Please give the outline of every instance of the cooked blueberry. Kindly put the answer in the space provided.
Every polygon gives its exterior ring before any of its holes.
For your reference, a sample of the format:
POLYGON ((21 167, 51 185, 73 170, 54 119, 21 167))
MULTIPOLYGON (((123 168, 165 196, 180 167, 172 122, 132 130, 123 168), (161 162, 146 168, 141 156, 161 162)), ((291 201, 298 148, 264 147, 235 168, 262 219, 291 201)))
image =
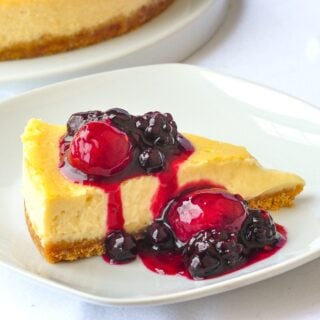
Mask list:
POLYGON ((163 169, 165 165, 165 158, 162 152, 159 150, 155 148, 146 148, 139 156, 139 161, 142 168, 144 168, 147 173, 157 172, 163 169))
POLYGON ((210 253, 206 252, 201 255, 195 254, 191 256, 188 260, 188 264, 187 268, 192 278, 199 279, 204 279, 219 273, 222 271, 221 264, 221 260, 219 256, 217 255, 211 255, 210 253))
POLYGON ((216 275, 229 270, 232 268, 242 265, 246 260, 244 246, 238 242, 238 234, 221 231, 217 231, 213 229, 200 232, 190 239, 184 250, 185 262, 187 268, 191 276, 195 278, 204 278, 216 275))
POLYGON ((106 254, 109 258, 111 262, 118 263, 122 263, 131 261, 135 259, 137 254, 137 248, 136 243, 133 237, 127 233, 119 230, 120 231, 115 231, 107 235, 105 242, 106 254))
POLYGON ((91 121, 96 121, 101 120, 103 116, 103 112, 99 111, 95 110, 97 111, 80 112, 72 114, 68 120, 67 125, 67 131, 69 136, 73 136, 80 128, 82 126, 87 123, 91 121))
POLYGON ((148 127, 149 121, 147 116, 145 115, 143 116, 136 116, 135 119, 135 124, 136 128, 141 130, 143 131, 148 127))
POLYGON ((157 251, 174 251, 175 249, 175 240, 173 236, 172 232, 169 227, 164 224, 165 223, 158 221, 156 221, 153 223, 147 228, 145 238, 145 243, 154 250, 157 251))
POLYGON ((263 210, 257 210, 249 209, 249 213, 241 228, 240 234, 242 241, 246 247, 251 248, 249 249, 263 248, 267 246, 272 246, 276 245, 279 240, 279 235, 276 230, 276 227, 271 216, 267 211, 263 210))
POLYGON ((178 134, 177 131, 177 126, 172 117, 170 113, 149 112, 140 117, 136 117, 136 127, 144 132, 144 135, 147 141, 154 145, 173 145, 176 143, 178 134))
POLYGON ((113 123, 118 124, 123 124, 128 121, 131 120, 132 117, 131 117, 130 113, 123 109, 119 108, 114 108, 106 111, 105 113, 108 117, 108 118, 112 120, 113 123))
POLYGON ((236 234, 232 233, 230 233, 228 239, 224 240, 220 240, 216 242, 215 247, 215 248, 218 253, 223 259, 225 264, 229 267, 234 267, 243 263, 245 250, 243 245, 242 244, 238 242, 238 238, 236 234))

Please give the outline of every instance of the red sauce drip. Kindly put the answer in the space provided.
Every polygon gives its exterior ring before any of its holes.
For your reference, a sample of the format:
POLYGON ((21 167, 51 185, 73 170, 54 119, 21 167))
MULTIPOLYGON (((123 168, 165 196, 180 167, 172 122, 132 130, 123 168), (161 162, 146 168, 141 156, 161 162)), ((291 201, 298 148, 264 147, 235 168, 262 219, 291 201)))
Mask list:
MULTIPOLYGON (((168 275, 175 275, 179 274, 189 279, 193 280, 193 279, 188 272, 183 262, 183 255, 178 253, 161 254, 153 254, 143 252, 139 254, 139 258, 148 269, 156 273, 168 275)), ((249 256, 247 262, 239 267, 233 269, 210 278, 214 278, 234 272, 270 257, 280 250, 285 244, 287 239, 287 233, 284 227, 280 225, 276 224, 277 231, 281 234, 282 238, 279 242, 277 246, 271 249, 261 250, 253 252, 249 256)))
POLYGON ((181 154, 178 158, 171 162, 170 169, 165 171, 157 174, 159 181, 159 186, 157 192, 152 200, 151 211, 153 212, 154 218, 158 218, 161 214, 162 211, 170 199, 174 198, 178 194, 179 190, 178 181, 178 174, 179 166, 188 158, 190 154, 181 154))
POLYGON ((109 232, 121 229, 123 229, 124 224, 124 220, 122 208, 121 194, 121 190, 120 185, 116 185, 114 189, 115 190, 113 190, 109 192, 109 196, 107 212, 108 215, 107 220, 107 229, 109 232))
MULTIPOLYGON (((107 220, 107 232, 123 229, 124 223, 121 194, 121 182, 134 177, 145 176, 146 174, 141 168, 137 161, 132 161, 128 168, 119 174, 107 178, 103 177, 91 176, 84 173, 71 166, 65 155, 68 150, 69 144, 62 138, 60 142, 60 170, 63 175, 73 182, 96 187, 101 188, 104 192, 108 193, 108 207, 106 208, 107 220)), ((160 185, 152 201, 151 208, 155 218, 159 216, 163 208, 170 199, 179 193, 177 174, 180 166, 193 152, 194 150, 192 146, 186 139, 181 136, 181 144, 183 145, 184 151, 177 155, 173 155, 169 158, 167 168, 159 173, 149 174, 158 178, 160 185)), ((207 182, 205 186, 209 186, 207 182)))

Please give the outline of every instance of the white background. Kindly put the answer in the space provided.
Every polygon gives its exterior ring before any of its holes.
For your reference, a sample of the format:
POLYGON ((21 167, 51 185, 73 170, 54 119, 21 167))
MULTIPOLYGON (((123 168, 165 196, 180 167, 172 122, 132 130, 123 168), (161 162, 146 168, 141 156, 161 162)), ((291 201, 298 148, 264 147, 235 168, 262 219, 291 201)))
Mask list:
MULTIPOLYGON (((224 23, 211 41, 184 62, 205 67, 254 81, 293 95, 320 107, 320 0, 231 0, 232 5, 224 23)), ((232 319, 320 319, 320 259, 288 273, 250 286, 222 294, 190 302, 167 306, 142 308, 120 308, 96 306, 33 283, 5 269, 0 267, 0 319, 12 318, 27 319, 149 319, 155 320, 162 319, 232 319)))

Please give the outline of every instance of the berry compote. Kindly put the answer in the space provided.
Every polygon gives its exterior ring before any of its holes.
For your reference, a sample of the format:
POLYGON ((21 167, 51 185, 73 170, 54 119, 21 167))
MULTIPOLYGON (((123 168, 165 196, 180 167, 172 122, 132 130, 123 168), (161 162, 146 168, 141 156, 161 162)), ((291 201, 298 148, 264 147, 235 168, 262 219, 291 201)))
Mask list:
POLYGON ((192 144, 180 134, 171 113, 149 112, 140 116, 133 116, 123 109, 115 108, 105 111, 92 111, 73 114, 68 121, 66 135, 60 139, 60 170, 68 178, 75 182, 98 187, 108 193, 107 228, 104 259, 110 263, 117 264, 127 263, 139 257, 148 268, 158 273, 183 275, 191 279, 204 279, 230 272, 271 255, 284 245, 286 236, 284 229, 274 223, 269 213, 264 210, 254 210, 249 208, 246 202, 238 195, 231 194, 221 186, 214 185, 210 182, 200 181, 181 188, 178 184, 177 174, 180 166, 194 151, 192 144), (142 175, 153 175, 159 179, 159 186, 151 204, 154 220, 143 233, 135 236, 128 234, 124 229, 120 184, 125 180, 142 175))

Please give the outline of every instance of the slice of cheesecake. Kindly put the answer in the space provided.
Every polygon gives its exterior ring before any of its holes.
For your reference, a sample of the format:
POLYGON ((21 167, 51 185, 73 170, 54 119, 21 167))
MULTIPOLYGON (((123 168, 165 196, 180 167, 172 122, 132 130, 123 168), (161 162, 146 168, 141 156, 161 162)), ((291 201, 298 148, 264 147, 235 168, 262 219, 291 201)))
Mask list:
POLYGON ((92 0, 88 1, 84 0, 0 0, 0 60, 7 60, 34 57, 56 53, 87 46, 128 32, 144 24, 165 10, 174 0, 92 0))
POLYGON ((85 122, 82 114, 71 117, 67 127, 63 125, 51 125, 37 119, 30 119, 22 136, 23 148, 23 190, 26 218, 31 235, 39 250, 50 263, 104 254, 104 240, 108 232, 122 228, 130 234, 136 235, 140 233, 157 218, 170 199, 176 197, 185 190, 201 186, 206 187, 223 188, 234 194, 239 194, 254 208, 275 209, 291 205, 296 195, 303 189, 304 181, 298 175, 263 168, 245 148, 188 134, 178 135, 172 118, 163 122, 160 134, 154 123, 165 118, 159 113, 149 113, 145 116, 127 120, 117 108, 115 114, 109 113, 107 117, 98 111, 96 115, 86 116, 85 122), (108 160, 99 167, 100 155, 92 152, 97 147, 96 152, 103 151, 108 160), (96 146, 106 137, 108 148, 104 150, 96 146), (116 214, 121 215, 122 222, 115 222, 111 221, 116 214), (112 154, 116 154, 117 163, 112 165, 112 154), (125 130, 130 139, 128 140, 121 130, 125 130), (110 127, 110 119, 117 129, 110 127), (145 144, 150 145, 154 146, 145 149, 145 144), (148 118, 148 126, 143 122, 148 118), (143 137, 136 133, 142 131, 143 137))

